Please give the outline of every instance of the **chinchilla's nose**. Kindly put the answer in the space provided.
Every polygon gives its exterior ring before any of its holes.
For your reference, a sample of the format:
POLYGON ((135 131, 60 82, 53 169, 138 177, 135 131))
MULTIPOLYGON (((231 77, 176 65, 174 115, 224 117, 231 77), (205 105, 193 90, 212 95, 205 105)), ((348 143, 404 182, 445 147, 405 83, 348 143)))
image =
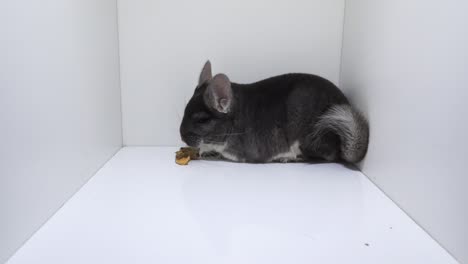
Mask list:
POLYGON ((181 140, 185 143, 187 144, 187 137, 183 135, 181 135, 181 140))
POLYGON ((198 141, 197 142, 197 138, 194 134, 190 133, 186 132, 188 133, 181 133, 181 140, 186 144, 189 146, 195 147, 198 141))

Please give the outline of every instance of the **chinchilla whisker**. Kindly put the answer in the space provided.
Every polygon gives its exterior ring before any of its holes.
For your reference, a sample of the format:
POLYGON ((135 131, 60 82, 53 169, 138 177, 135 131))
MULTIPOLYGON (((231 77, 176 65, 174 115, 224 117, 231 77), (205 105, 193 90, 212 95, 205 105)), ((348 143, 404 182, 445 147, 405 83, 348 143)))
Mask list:
POLYGON ((225 134, 229 136, 236 135, 243 135, 248 133, 244 132, 240 132, 238 133, 231 133, 225 134))
POLYGON ((174 111, 178 118, 178 121, 181 122, 182 120, 182 115, 180 113, 179 108, 175 107, 173 107, 173 111, 174 111))
POLYGON ((219 134, 213 136, 228 136, 239 135, 248 134, 245 132, 241 132, 239 133, 233 133, 219 134))
POLYGON ((221 144, 219 145, 225 144, 225 142, 221 142, 208 140, 204 140, 203 143, 212 144, 221 144))

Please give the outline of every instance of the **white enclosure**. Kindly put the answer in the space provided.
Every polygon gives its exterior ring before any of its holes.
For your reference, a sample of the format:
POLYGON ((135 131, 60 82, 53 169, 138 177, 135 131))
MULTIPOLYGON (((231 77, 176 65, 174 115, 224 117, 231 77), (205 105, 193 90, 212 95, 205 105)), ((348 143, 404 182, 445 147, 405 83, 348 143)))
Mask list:
MULTIPOLYGON (((369 118, 371 129, 369 153, 360 166, 364 173, 436 241, 462 263, 468 263, 468 195, 464 190, 468 183, 464 166, 467 160, 468 110, 462 105, 468 98, 468 34, 467 2, 461 0, 437 1, 305 0, 176 1, 166 0, 17 0, 0 2, 0 138, 4 141, 0 150, 0 263, 5 262, 74 194, 123 146, 177 146, 181 144, 178 129, 185 103, 191 96, 203 63, 208 59, 212 61, 214 72, 224 72, 235 82, 246 83, 287 72, 307 72, 324 76, 340 86, 352 103, 369 118)), ((175 199, 171 205, 150 211, 155 220, 164 223, 157 214, 188 210, 178 199, 186 197, 177 192, 192 182, 191 192, 201 192, 197 184, 211 185, 216 189, 209 198, 216 203, 216 192, 232 205, 228 187, 219 179, 212 181, 218 170, 232 165, 202 163, 193 170, 206 169, 211 176, 185 172, 176 177, 180 169, 166 165, 173 150, 134 150, 124 148, 95 181, 91 182, 40 231, 12 261, 27 263, 38 259, 60 261, 65 255, 51 255, 44 245, 63 246, 61 253, 66 254, 68 244, 58 243, 64 233, 86 239, 86 233, 73 232, 69 219, 93 226, 112 237, 113 229, 102 229, 110 218, 103 213, 115 213, 120 217, 115 227, 131 222, 135 229, 125 226, 129 239, 135 239, 133 231, 160 230, 144 219, 128 217, 126 210, 145 216, 148 199, 175 199), (141 208, 130 203, 120 207, 126 201, 140 201, 141 208), (165 177, 157 176, 158 168, 164 168, 165 177), (155 185, 156 194, 144 183, 155 185), (110 206, 103 212, 98 205, 110 206)), ((349 227, 360 231, 346 233, 345 241, 354 241, 357 235, 375 235, 375 241, 392 245, 393 253, 375 246, 370 256, 361 248, 336 247, 352 255, 347 260, 357 260, 361 256, 368 256, 363 263, 377 263, 373 256, 389 254, 385 261, 429 260, 436 264, 448 259, 447 254, 358 173, 339 167, 311 167, 311 178, 305 177, 308 167, 290 166, 291 179, 282 178, 281 169, 275 170, 273 180, 292 194, 299 189, 301 196, 264 188, 260 197, 277 200, 281 210, 275 211, 274 204, 265 202, 273 213, 293 214, 292 223, 298 227, 292 234, 288 223, 272 223, 287 227, 280 237, 297 244, 272 244, 278 247, 290 246, 290 252, 308 252, 296 241, 309 241, 293 234, 309 223, 297 220, 311 208, 321 208, 315 199, 328 199, 329 207, 323 214, 353 220, 349 227), (387 224, 381 215, 386 213, 406 231, 397 233, 378 233, 381 227, 387 224), (350 205, 362 214, 335 214, 332 208, 342 209, 342 204, 350 205), (320 190, 319 185, 335 192, 322 195, 307 192, 300 186, 310 186, 311 192, 320 190), (304 211, 291 213, 287 201, 292 204, 303 201, 304 211), (365 217, 370 215, 377 221, 367 228, 365 217), (334 176, 330 181, 320 178, 323 172, 334 176), (376 204, 362 198, 379 200, 376 204)), ((247 229, 232 236, 239 252, 245 252, 249 233, 259 234, 257 243, 263 243, 270 231, 247 225, 247 229)), ((231 219, 221 214, 215 216, 224 221, 245 221, 244 215, 263 221, 263 216, 248 210, 266 210, 262 206, 240 199, 250 206, 231 219)), ((271 180, 253 173, 253 167, 233 165, 235 170, 253 176, 245 182, 267 187, 271 180)), ((143 242, 165 244, 161 237, 144 236, 143 242)), ((243 178, 225 177, 238 190, 243 178)), ((209 214, 209 200, 202 200, 198 205, 209 214)), ((196 233, 193 238, 203 242, 204 237, 196 233)), ((74 240, 75 245, 86 244, 86 240, 74 240)), ((203 227, 210 232, 218 232, 217 228, 203 227)), ((320 236, 311 236, 319 246, 320 236)), ((194 227, 200 223, 185 219, 194 227)), ((196 215, 205 220, 207 215, 196 215)))
POLYGON ((193 162, 188 166, 178 166, 173 162, 175 147, 125 147, 110 161, 11 258, 8 264, 26 264, 33 263, 62 264, 102 263, 123 264, 131 263, 200 264, 282 264, 286 263, 303 264, 317 263, 324 264, 354 263, 359 264, 393 264, 397 263, 456 264, 455 260, 433 240, 360 172, 351 170, 340 164, 248 164, 202 161, 193 162))
POLYGON ((468 141, 464 139, 468 133, 468 110, 466 104, 468 97, 468 20, 466 15, 468 1, 416 1, 394 0, 390 1, 352 0, 347 2, 342 65, 341 86, 350 99, 368 115, 371 125, 371 138, 368 155, 362 165, 363 172, 425 229, 462 262, 468 262, 468 195, 466 191, 468 184, 468 173, 465 166, 468 160, 468 141))
POLYGON ((115 0, 61 0, 31 1, 17 0, 0 2, 0 137, 3 141, 0 150, 0 264, 5 261, 19 247, 121 147, 121 126, 117 18, 115 0))

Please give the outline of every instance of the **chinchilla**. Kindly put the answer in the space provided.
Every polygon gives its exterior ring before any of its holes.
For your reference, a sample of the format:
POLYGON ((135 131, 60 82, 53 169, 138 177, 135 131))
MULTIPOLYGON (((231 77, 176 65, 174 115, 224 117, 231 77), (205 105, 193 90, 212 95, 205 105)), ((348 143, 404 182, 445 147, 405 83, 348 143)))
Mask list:
POLYGON ((202 69, 196 89, 186 107, 180 129, 181 138, 187 145, 198 148, 202 157, 220 158, 232 161, 254 163, 308 161, 320 160, 356 163, 363 159, 367 151, 369 132, 368 123, 361 113, 355 110, 344 95, 333 83, 319 76, 308 74, 293 73, 273 77, 250 84, 238 84, 230 81, 225 74, 212 75, 211 64, 208 60, 202 69))

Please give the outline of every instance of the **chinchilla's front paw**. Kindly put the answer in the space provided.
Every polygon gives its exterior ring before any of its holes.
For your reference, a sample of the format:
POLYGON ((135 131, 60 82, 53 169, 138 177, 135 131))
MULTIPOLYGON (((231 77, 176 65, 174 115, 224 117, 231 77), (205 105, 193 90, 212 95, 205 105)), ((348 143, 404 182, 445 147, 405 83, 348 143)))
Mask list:
POLYGON ((200 154, 200 158, 204 160, 219 160, 223 159, 222 155, 217 152, 213 151, 208 151, 210 152, 204 152, 200 154))

